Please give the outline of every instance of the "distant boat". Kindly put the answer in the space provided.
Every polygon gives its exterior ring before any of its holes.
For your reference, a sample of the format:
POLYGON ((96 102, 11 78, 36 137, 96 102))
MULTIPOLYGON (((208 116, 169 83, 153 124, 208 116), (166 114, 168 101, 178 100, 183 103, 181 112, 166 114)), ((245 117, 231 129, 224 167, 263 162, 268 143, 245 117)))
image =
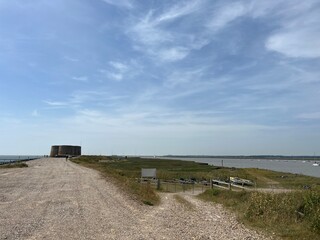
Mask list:
POLYGON ((319 163, 316 162, 311 165, 315 166, 319 166, 319 163))
POLYGON ((247 185, 251 186, 255 184, 253 182, 249 180, 236 177, 230 177, 230 182, 236 184, 247 185))

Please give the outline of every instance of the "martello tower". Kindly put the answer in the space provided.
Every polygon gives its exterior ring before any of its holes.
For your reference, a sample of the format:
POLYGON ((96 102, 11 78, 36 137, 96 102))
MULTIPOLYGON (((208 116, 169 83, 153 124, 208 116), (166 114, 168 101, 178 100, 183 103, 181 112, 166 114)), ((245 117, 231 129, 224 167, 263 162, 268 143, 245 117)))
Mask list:
POLYGON ((55 145, 51 147, 50 157, 57 157, 74 156, 80 156, 81 154, 81 146, 63 145, 55 145))

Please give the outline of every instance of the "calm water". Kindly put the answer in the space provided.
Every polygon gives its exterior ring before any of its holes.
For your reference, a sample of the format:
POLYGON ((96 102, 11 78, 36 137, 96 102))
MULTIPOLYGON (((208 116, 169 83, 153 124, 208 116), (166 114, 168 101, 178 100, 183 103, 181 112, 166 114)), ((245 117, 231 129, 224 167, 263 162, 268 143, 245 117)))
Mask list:
POLYGON ((35 158, 37 159, 42 157, 44 156, 30 155, 0 155, 0 164, 8 162, 13 162, 23 160, 35 159, 35 158))
POLYGON ((272 170, 282 172, 295 173, 300 174, 317 177, 320 177, 320 166, 313 166, 314 161, 291 160, 279 160, 275 159, 271 160, 263 159, 236 159, 202 158, 171 158, 172 159, 176 159, 189 161, 193 161, 205 163, 212 165, 218 166, 222 166, 222 160, 223 162, 223 166, 227 167, 246 168, 256 168, 272 170))

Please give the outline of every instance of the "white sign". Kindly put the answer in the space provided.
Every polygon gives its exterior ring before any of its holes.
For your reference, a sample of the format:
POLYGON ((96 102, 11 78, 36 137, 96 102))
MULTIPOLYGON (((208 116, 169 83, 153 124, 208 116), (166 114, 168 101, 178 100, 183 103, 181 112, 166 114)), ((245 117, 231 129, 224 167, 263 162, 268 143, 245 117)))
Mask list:
POLYGON ((156 171, 155 167, 154 169, 143 169, 142 167, 141 172, 141 177, 144 178, 142 177, 147 177, 156 178, 156 171))

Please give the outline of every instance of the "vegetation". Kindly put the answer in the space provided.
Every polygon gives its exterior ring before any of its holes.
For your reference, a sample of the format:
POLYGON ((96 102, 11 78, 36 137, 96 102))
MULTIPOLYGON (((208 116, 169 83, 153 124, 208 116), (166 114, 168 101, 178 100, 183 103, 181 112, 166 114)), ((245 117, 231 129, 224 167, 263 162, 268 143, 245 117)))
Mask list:
POLYGON ((0 168, 21 168, 28 167, 28 165, 24 162, 15 162, 11 163, 0 165, 0 168))
POLYGON ((284 239, 320 239, 320 190, 314 190, 294 191, 287 193, 270 193, 242 191, 238 192, 221 190, 217 189, 213 189, 207 191, 199 196, 202 199, 215 202, 220 203, 229 208, 237 213, 239 220, 250 226, 261 229, 268 232, 270 234, 274 234, 274 233, 284 239))
MULTIPOLYGON (((214 179, 227 180, 231 176, 243 178, 251 180, 255 182, 257 188, 291 189, 294 190, 286 193, 265 193, 253 191, 230 191, 215 189, 208 190, 199 196, 203 199, 220 203, 236 212, 239 216, 239 220, 250 226, 268 231, 271 235, 274 233, 284 239, 320 239, 320 179, 297 174, 284 173, 258 169, 247 169, 225 168, 189 161, 133 158, 124 158, 100 156, 83 156, 72 160, 72 161, 99 171, 104 175, 111 177, 119 186, 133 194, 138 200, 151 206, 160 202, 155 187, 148 183, 142 185, 136 181, 140 178, 141 168, 157 168, 157 177, 169 181, 175 179, 192 179, 199 182, 203 180, 214 179)), ((185 205, 188 209, 192 210, 192 206, 189 206, 187 201, 176 194, 175 199, 185 205)), ((161 191, 168 191, 167 186, 162 186, 161 191)), ((180 185, 181 190, 186 188, 184 185, 180 185)))
POLYGON ((174 195, 174 197, 176 200, 178 202, 183 206, 185 210, 189 211, 193 211, 195 208, 195 206, 184 198, 182 196, 178 195, 174 195))

